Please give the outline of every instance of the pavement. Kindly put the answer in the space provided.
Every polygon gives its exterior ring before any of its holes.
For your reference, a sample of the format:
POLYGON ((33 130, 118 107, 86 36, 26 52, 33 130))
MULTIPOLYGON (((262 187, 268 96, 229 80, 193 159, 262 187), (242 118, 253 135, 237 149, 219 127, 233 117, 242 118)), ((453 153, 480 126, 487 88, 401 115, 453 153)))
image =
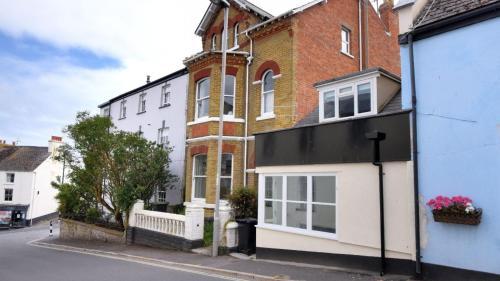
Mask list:
POLYGON ((0 280, 31 280, 31 278, 15 278, 19 275, 26 277, 37 276, 36 280, 66 280, 70 281, 91 280, 143 280, 147 281, 164 280, 274 280, 347 281, 359 280, 364 281, 392 280, 396 281, 411 280, 406 276, 386 276, 382 278, 373 272, 352 272, 337 268, 241 258, 230 256, 210 257, 206 255, 132 245, 116 244, 92 241, 70 240, 59 240, 57 224, 54 228, 54 236, 48 238, 48 225, 9 231, 10 235, 0 231, 0 280), (94 277, 103 274, 106 279, 94 277), (47 279, 48 275, 53 278, 47 279), (20 261, 21 265, 15 263, 20 261), (36 269, 32 269, 34 264, 36 269))

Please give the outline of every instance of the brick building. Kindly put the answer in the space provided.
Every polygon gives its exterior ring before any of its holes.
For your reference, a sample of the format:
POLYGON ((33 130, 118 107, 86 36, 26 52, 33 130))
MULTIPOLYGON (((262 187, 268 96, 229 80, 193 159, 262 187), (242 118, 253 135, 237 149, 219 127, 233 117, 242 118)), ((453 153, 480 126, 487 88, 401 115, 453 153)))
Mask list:
MULTIPOLYGON (((255 188, 258 182, 255 173, 255 134, 268 131, 295 127, 318 111, 318 90, 313 86, 316 82, 374 67, 381 67, 398 76, 400 72, 397 17, 392 11, 392 5, 382 5, 378 13, 368 1, 348 0, 330 1, 316 0, 275 17, 245 0, 229 0, 228 49, 227 58, 223 137, 223 153, 221 175, 221 198, 225 197, 233 188, 243 186, 255 188)), ((183 60, 189 72, 187 115, 186 190, 185 201, 203 204, 208 209, 213 209, 215 200, 217 153, 217 141, 219 114, 219 97, 221 90, 221 40, 224 23, 222 6, 211 3, 195 32, 202 40, 203 51, 183 60)))

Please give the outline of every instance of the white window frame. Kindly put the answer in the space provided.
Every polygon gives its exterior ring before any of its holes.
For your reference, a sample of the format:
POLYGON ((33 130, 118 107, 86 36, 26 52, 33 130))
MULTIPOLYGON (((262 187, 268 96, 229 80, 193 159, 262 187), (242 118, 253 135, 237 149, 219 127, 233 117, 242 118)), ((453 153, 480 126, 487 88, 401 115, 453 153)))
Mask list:
POLYGON ((319 96, 319 122, 328 122, 340 120, 345 120, 360 117, 374 115, 378 113, 377 102, 377 76, 372 76, 374 77, 363 78, 355 80, 350 80, 345 82, 341 82, 323 86, 318 88, 319 96), (340 117, 339 108, 339 97, 350 95, 348 94, 340 94, 339 91, 346 87, 352 87, 352 92, 354 96, 354 115, 347 117, 340 117), (370 94, 371 110, 367 112, 362 113, 358 113, 358 85, 370 83, 370 94), (324 93, 334 91, 335 99, 335 117, 325 118, 324 115, 324 93))
POLYGON ((4 191, 4 202, 12 202, 13 200, 13 193, 14 189, 12 188, 5 188, 4 191), (10 200, 7 200, 7 190, 11 191, 10 192, 10 200))
POLYGON ((235 48, 239 47, 239 25, 241 24, 237 23, 236 23, 233 28, 233 48, 235 48))
POLYGON ((171 96, 171 92, 167 90, 170 88, 170 84, 166 84, 162 86, 161 95, 161 107, 171 106, 170 100, 171 96))
POLYGON ((197 120, 209 118, 210 114, 210 83, 211 85, 210 77, 206 77, 206 78, 201 79, 196 82, 195 105, 195 120, 197 120), (208 112, 206 116, 198 116, 198 102, 204 100, 207 99, 209 100, 208 105, 208 112), (207 96, 203 98, 199 98, 199 84, 205 80, 209 80, 209 85, 208 94, 207 96))
POLYGON ((352 56, 351 51, 351 30, 348 28, 344 26, 341 27, 341 52, 349 56, 352 56), (342 35, 344 32, 346 33, 347 41, 344 41, 342 37, 343 37, 342 35), (345 43, 347 46, 347 51, 345 51, 343 47, 344 45, 345 43))
POLYGON ((9 173, 11 172, 7 173, 6 174, 6 180, 5 180, 7 184, 14 184, 15 182, 15 173, 9 173), (12 181, 10 181, 9 176, 12 175, 12 181))
POLYGON ((159 187, 157 190, 157 203, 165 203, 166 201, 166 190, 161 190, 159 187))
POLYGON ((138 114, 146 112, 146 93, 141 93, 139 96, 138 110, 138 114))
POLYGON ((166 146, 168 143, 168 133, 170 128, 166 126, 166 123, 164 119, 162 122, 162 127, 158 129, 157 145, 158 144, 162 146, 162 147, 166 147, 166 146))
POLYGON ((260 117, 257 118, 257 120, 261 120, 275 117, 275 112, 274 114, 275 106, 275 92, 276 84, 275 73, 270 69, 269 69, 262 74, 261 81, 261 112, 260 117), (273 104, 272 111, 268 112, 264 112, 265 102, 264 95, 269 94, 272 93, 273 97, 273 104), (272 74, 272 76, 271 76, 274 81, 274 85, 273 90, 265 92, 264 90, 265 80, 266 75, 271 72, 272 74))
POLYGON ((339 188, 338 183, 338 177, 336 173, 312 173, 263 173, 259 174, 258 197, 258 228, 262 228, 279 231, 305 235, 334 240, 337 240, 339 230, 338 227, 339 210, 338 205, 338 192, 339 188), (294 203, 304 203, 301 201, 287 200, 287 178, 290 176, 307 176, 307 213, 306 217, 307 227, 306 229, 291 227, 287 226, 287 202, 294 203), (328 203, 312 202, 312 177, 316 176, 322 176, 335 177, 335 203, 328 203), (314 230, 312 228, 312 209, 313 205, 318 205, 335 206, 335 233, 331 233, 314 230), (265 201, 282 202, 282 218, 281 225, 265 223, 265 201), (265 199, 265 177, 282 177, 282 199, 265 199))
POLYGON ((110 108, 109 106, 104 108, 103 109, 103 115, 101 116, 105 117, 109 117, 110 115, 110 108))
MULTIPOLYGON (((224 178, 226 179, 229 178, 231 179, 230 189, 230 193, 228 194, 231 194, 233 190, 233 184, 234 166, 234 155, 231 153, 222 153, 222 155, 227 154, 227 155, 231 155, 231 175, 229 176, 223 176, 221 171, 220 176, 220 180, 224 178)), ((221 198, 220 201, 225 202, 227 202, 227 200, 221 198)), ((222 167, 221 165, 221 169, 222 171, 222 167)))
POLYGON ((192 179, 191 198, 192 202, 196 202, 205 203, 206 199, 207 185, 208 162, 208 154, 197 154, 192 157, 192 179), (204 176, 196 176, 195 174, 196 160, 198 156, 206 156, 207 158, 207 168, 206 172, 204 176), (206 197, 202 198, 195 197, 195 190, 196 186, 195 182, 196 178, 205 178, 205 196, 206 197))
POLYGON ((234 77, 233 94, 232 96, 228 95, 227 96, 224 90, 224 98, 227 97, 232 97, 233 99, 233 109, 232 114, 224 114, 225 119, 226 117, 230 118, 234 118, 236 114, 235 115, 236 103, 236 84, 237 82, 236 77, 237 76, 233 75, 226 74, 226 78, 228 76, 234 77))
POLYGON ((126 112, 127 114, 126 109, 127 109, 126 104, 127 101, 126 100, 122 100, 120 103, 120 114, 119 119, 123 119, 126 118, 126 112))

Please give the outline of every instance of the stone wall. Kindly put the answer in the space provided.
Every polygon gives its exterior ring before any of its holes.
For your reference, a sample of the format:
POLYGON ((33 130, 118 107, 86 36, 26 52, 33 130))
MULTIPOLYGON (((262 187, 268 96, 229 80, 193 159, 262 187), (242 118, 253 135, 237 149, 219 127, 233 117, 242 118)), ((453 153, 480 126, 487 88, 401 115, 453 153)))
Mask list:
POLYGON ((114 230, 109 229, 93 225, 71 220, 66 219, 62 219, 60 227, 60 238, 63 239, 90 240, 94 240, 106 242, 119 243, 125 243, 125 233, 120 231, 114 230))

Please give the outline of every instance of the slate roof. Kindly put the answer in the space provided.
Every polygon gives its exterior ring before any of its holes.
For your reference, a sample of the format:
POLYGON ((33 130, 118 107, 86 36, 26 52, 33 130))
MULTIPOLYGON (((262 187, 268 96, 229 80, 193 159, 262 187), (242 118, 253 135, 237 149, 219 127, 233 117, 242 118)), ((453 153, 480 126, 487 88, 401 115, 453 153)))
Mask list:
POLYGON ((0 171, 22 171, 26 172, 33 171, 44 161, 51 155, 48 151, 48 147, 24 146, 8 146, 0 148, 0 171))
POLYGON ((500 0, 433 0, 428 0, 428 1, 415 21, 415 26, 421 26, 435 22, 473 10, 479 8, 495 3, 500 1, 500 0))

